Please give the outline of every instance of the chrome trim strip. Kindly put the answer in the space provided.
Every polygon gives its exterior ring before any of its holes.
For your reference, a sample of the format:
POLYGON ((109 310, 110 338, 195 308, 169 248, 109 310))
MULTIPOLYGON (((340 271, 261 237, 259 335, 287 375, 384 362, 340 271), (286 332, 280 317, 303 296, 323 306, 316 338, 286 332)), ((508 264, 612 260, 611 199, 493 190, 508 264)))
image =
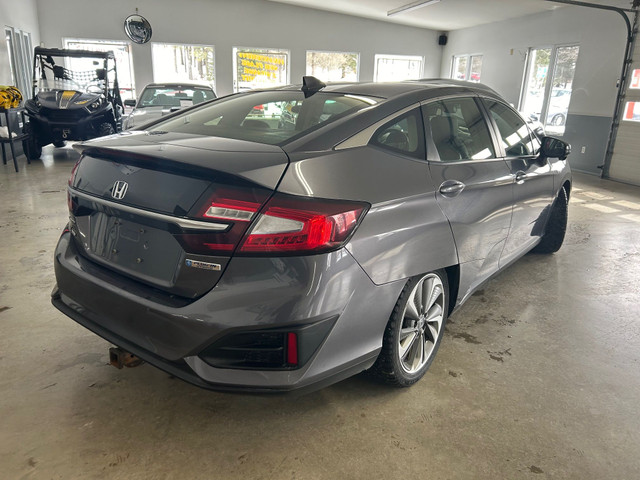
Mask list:
POLYGON ((111 208, 138 215, 175 224, 184 229, 199 230, 226 231, 229 227, 229 224, 223 224, 208 222, 194 220, 157 213, 121 204, 75 190, 67 187, 70 194, 111 208))

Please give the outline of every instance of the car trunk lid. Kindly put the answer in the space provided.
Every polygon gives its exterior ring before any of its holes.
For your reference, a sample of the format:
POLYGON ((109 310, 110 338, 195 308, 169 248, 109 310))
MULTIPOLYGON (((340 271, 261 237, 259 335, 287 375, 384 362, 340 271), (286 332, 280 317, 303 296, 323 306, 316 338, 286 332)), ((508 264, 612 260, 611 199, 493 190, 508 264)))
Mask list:
POLYGON ((215 286, 232 254, 257 212, 273 193, 288 163, 287 155, 278 147, 228 139, 202 138, 181 134, 153 135, 140 133, 104 139, 76 146, 82 155, 70 179, 69 198, 71 231, 82 254, 95 262, 129 277, 169 293, 196 299, 215 286))

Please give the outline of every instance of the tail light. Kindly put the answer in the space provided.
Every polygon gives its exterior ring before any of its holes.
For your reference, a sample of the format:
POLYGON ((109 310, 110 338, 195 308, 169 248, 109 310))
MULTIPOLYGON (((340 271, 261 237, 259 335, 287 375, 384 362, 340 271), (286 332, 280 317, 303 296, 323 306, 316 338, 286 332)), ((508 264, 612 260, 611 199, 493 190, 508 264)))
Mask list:
POLYGON ((261 253, 319 253, 336 249, 343 245, 351 235, 368 207, 365 203, 306 198, 280 194, 275 194, 263 209, 255 224, 245 237, 238 251, 242 254, 261 253))
POLYGON ((218 189, 208 201, 193 213, 196 218, 210 220, 217 223, 226 223, 230 226, 222 232, 179 233, 174 235, 187 252, 205 255, 231 255, 234 251, 240 255, 297 254, 309 254, 326 252, 341 247, 350 237, 370 205, 361 202, 339 201, 294 196, 277 193, 267 201, 269 192, 264 190, 230 189, 218 189))
MULTIPOLYGON (((69 187, 72 187, 75 181, 75 179, 80 162, 82 158, 81 156, 76 162, 73 168, 72 168, 68 182, 69 187)), ((71 195, 68 189, 67 192, 67 200, 68 208, 70 212, 73 211, 73 204, 71 195)))

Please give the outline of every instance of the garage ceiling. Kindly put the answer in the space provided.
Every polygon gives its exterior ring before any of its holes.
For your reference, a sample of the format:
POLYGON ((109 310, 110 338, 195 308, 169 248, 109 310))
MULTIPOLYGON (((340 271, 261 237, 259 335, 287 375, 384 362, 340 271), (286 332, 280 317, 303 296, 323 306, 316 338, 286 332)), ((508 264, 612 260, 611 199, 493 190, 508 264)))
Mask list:
MULTIPOLYGON (((411 11, 388 17, 386 12, 414 2, 414 0, 323 0, 321 6, 317 0, 269 0, 281 3, 285 3, 310 8, 331 11, 345 14, 442 31, 448 31, 470 27, 566 7, 544 0, 441 0, 440 2, 411 11)), ((630 8, 631 0, 610 0, 609 1, 591 2, 617 7, 630 8)))

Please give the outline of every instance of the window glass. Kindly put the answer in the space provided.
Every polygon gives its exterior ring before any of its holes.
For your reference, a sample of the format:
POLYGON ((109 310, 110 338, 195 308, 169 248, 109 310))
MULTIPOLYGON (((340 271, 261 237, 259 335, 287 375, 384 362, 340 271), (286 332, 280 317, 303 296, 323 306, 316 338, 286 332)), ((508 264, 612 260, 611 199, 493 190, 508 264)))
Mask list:
MULTIPOLYGON (((111 50, 114 54, 116 62, 120 94, 122 99, 136 99, 135 86, 131 56, 131 48, 128 42, 93 40, 65 39, 64 43, 66 49, 75 49, 105 52, 111 50)), ((78 70, 91 70, 92 66, 92 62, 85 59, 69 59, 70 63, 68 67, 78 70)), ((111 84, 114 78, 113 73, 110 73, 109 80, 111 84)))
POLYGON ((481 78, 483 57, 482 55, 475 55, 471 56, 470 69, 469 80, 472 82, 480 82, 481 78))
POLYGON ((153 131, 185 133, 239 139, 268 144, 281 144, 365 107, 375 104, 377 100, 366 97, 318 92, 308 98, 300 91, 282 91, 277 90, 230 96, 154 125, 153 131))
POLYGON ((387 55, 383 55, 375 54, 374 82, 383 82, 398 81, 423 78, 423 57, 413 56, 387 55))
POLYGON ((452 78, 459 80, 467 80, 467 72, 468 56, 454 56, 452 78))
POLYGON ((306 74, 316 77, 324 81, 358 81, 359 53, 308 51, 307 51, 306 58, 306 74))
POLYGON ((274 87, 289 84, 289 62, 290 52, 287 50, 233 47, 234 73, 234 91, 239 92, 254 89, 274 87))
POLYGON ((572 91, 572 85, 579 52, 579 46, 563 46, 550 48, 530 48, 525 73, 524 89, 521 95, 520 109, 530 120, 539 121, 544 125, 547 132, 556 135, 563 135, 572 91))
POLYGON ((152 48, 153 70, 154 82, 189 82, 207 84, 215 90, 215 51, 213 46, 175 44, 153 43, 152 48))
POLYGON ((136 107, 141 108, 158 106, 167 107, 188 107, 215 98, 213 91, 209 87, 197 88, 179 88, 166 86, 168 87, 148 87, 144 90, 136 107))
POLYGON ((419 158, 424 159, 424 142, 422 134, 423 130, 419 109, 417 109, 398 118, 394 119, 376 131, 372 138, 371 144, 384 148, 401 153, 407 154, 419 158))
POLYGON ((487 105, 491 115, 497 125, 500 135, 503 147, 508 157, 519 156, 535 155, 539 148, 539 143, 537 139, 529 129, 523 119, 507 106, 501 103, 492 101, 486 101, 487 105))
POLYGON ((473 98, 457 98, 444 100, 428 104, 424 108, 425 123, 437 150, 441 161, 452 161, 469 159, 480 160, 490 158, 495 158, 495 152, 486 122, 473 98))

